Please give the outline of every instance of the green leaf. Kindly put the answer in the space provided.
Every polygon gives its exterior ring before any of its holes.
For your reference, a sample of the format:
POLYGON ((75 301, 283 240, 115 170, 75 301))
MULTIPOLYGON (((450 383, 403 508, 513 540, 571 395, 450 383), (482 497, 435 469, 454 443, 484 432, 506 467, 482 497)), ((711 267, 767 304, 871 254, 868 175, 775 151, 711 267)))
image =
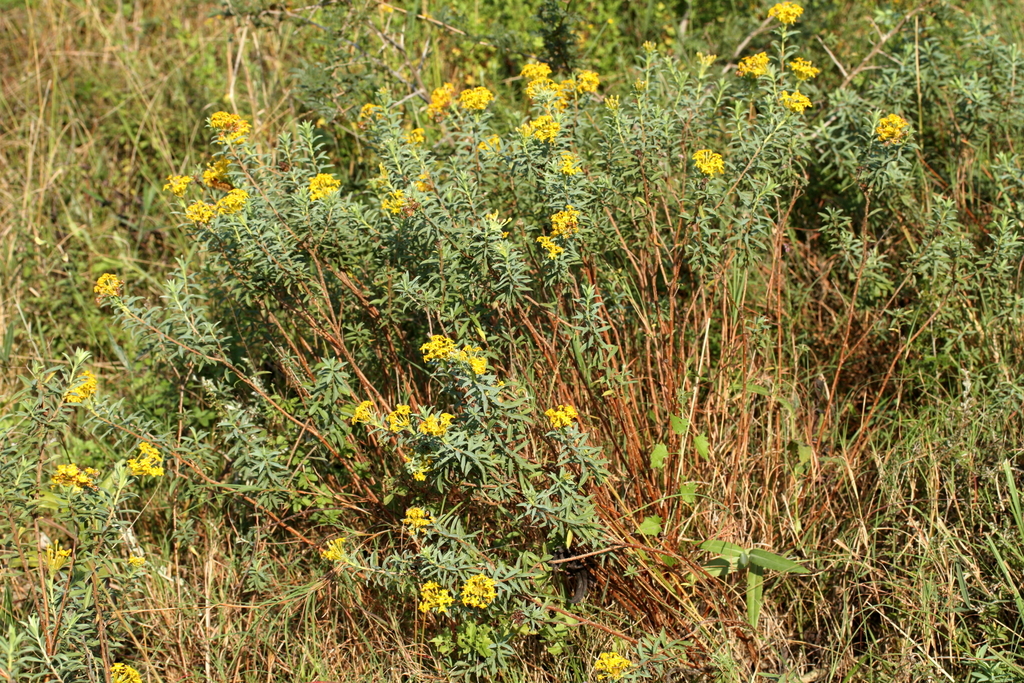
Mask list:
POLYGON ((720 578, 724 578, 734 569, 733 564, 727 559, 719 557, 702 563, 702 567, 709 575, 720 578))
POLYGON ((685 482, 680 484, 679 493, 682 500, 689 505, 693 505, 696 501, 697 482, 685 482))
POLYGON ((662 518, 659 516, 648 516, 638 528, 638 533, 645 535, 657 535, 661 533, 661 526, 662 518))
POLYGON ((668 452, 666 445, 658 443, 654 447, 650 456, 650 465, 652 468, 659 469, 664 467, 665 462, 668 452))
POLYGON ((751 565, 786 573, 806 574, 809 570, 797 563, 782 556, 766 551, 758 549, 753 549, 748 552, 751 565))
POLYGON ((763 569, 752 564, 748 569, 747 576, 747 584, 746 597, 748 622, 752 628, 756 628, 763 601, 763 592, 764 582, 763 569))
POLYGON ((706 435, 701 434, 694 437, 694 447, 702 458, 707 459, 710 451, 709 441, 706 435))
POLYGON ((684 436, 688 428, 689 424, 686 418, 674 415, 670 416, 670 423, 672 431, 677 435, 684 436))
POLYGON ((729 542, 718 540, 706 540, 700 546, 701 549, 706 551, 726 558, 733 559, 738 558, 744 554, 745 550, 741 547, 735 544, 729 542))

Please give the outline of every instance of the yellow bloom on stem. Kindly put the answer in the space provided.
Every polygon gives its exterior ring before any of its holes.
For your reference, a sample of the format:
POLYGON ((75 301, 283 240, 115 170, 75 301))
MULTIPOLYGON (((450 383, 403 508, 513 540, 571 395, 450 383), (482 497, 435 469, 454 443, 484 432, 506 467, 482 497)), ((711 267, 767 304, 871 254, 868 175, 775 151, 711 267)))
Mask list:
POLYGON ((422 585, 420 594, 421 600, 418 609, 423 613, 427 613, 434 609, 438 613, 446 613, 449 607, 454 601, 448 590, 441 588, 438 583, 432 581, 422 585))
POLYGON ((158 450, 147 442, 142 442, 139 446, 139 457, 127 460, 127 464, 133 475, 138 477, 147 476, 163 476, 164 472, 162 465, 163 459, 158 450))
POLYGON ((758 54, 746 57, 741 60, 738 65, 737 71, 740 76, 748 76, 759 77, 767 74, 768 70, 769 59, 765 51, 758 54))
POLYGON ((212 115, 208 121, 209 127, 219 131, 218 138, 218 142, 223 144, 232 143, 244 143, 247 135, 251 132, 251 125, 246 121, 237 115, 221 111, 212 115))
POLYGON ((198 224, 205 224, 210 222, 216 214, 216 207, 201 201, 197 201, 187 207, 185 213, 186 219, 198 224))
POLYGON ((439 417, 431 415, 426 418, 419 426, 419 432, 423 434, 439 437, 444 435, 455 416, 447 413, 442 413, 439 417))
POLYGON ((555 139, 560 129, 560 124, 553 119, 550 115, 543 115, 534 120, 528 122, 517 129, 523 136, 528 138, 532 137, 543 142, 553 142, 555 139))
POLYGON ((494 96, 486 87, 477 87, 461 92, 459 98, 460 107, 465 110, 472 110, 481 111, 485 109, 490 102, 494 100, 494 96))
POLYGON ((62 569, 73 551, 70 549, 64 549, 60 547, 60 541, 48 545, 45 552, 45 562, 50 573, 55 573, 62 569))
POLYGON ((552 227, 551 235, 557 237, 565 237, 577 234, 579 230, 578 221, 581 212, 577 210, 570 204, 565 210, 558 212, 551 217, 552 227))
POLYGON ((163 187, 163 191, 168 191, 178 197, 183 197, 189 184, 193 180, 191 176, 171 175, 167 177, 167 182, 163 187))
POLYGON ((577 418, 578 414, 574 407, 570 405, 559 405, 554 409, 548 409, 545 413, 549 420, 550 424, 553 429, 561 429, 570 426, 573 419, 577 418))
POLYGON ((425 140, 425 132, 423 128, 415 128, 403 135, 406 143, 414 146, 418 146, 423 144, 425 140))
POLYGON ((649 41, 645 41, 642 45, 644 51, 649 54, 655 51, 656 46, 653 42, 649 41))
POLYGON ((716 174, 724 173, 724 161, 722 155, 707 149, 697 151, 692 157, 696 164, 699 170, 707 176, 712 177, 716 174))
POLYGON ((790 25, 795 24, 800 15, 804 12, 803 8, 795 3, 789 1, 778 3, 771 8, 768 13, 769 17, 777 18, 782 24, 790 25))
POLYGON ((713 54, 706 54, 699 52, 696 54, 698 61, 702 66, 707 67, 711 65, 717 58, 717 55, 713 54))
POLYGON ((372 421, 372 402, 367 400, 362 402, 356 407, 351 420, 352 424, 356 424, 361 422, 368 423, 372 421))
POLYGON ((141 675, 138 671, 129 665, 122 663, 116 663, 112 665, 110 672, 112 683, 142 683, 141 675))
POLYGON ((779 99, 785 107, 790 110, 797 113, 801 113, 807 108, 812 106, 811 101, 804 95, 797 90, 791 94, 787 91, 783 91, 779 99))
POLYGON ((209 187, 220 189, 227 189, 231 187, 227 173, 229 164, 227 159, 221 158, 212 164, 208 164, 203 173, 203 183, 209 187))
POLYGON ((58 465, 56 474, 51 478, 51 488, 58 486, 65 486, 70 487, 77 492, 85 488, 95 489, 97 487, 93 479, 100 474, 96 469, 90 468, 80 469, 76 464, 58 465))
POLYGON ((398 432, 410 426, 410 418, 411 410, 408 405, 398 405, 395 410, 388 414, 387 419, 389 426, 389 430, 393 432, 398 432))
POLYGON ((471 578, 463 587, 461 593, 461 600, 464 605, 485 609, 496 599, 495 581, 489 577, 480 574, 471 578))
POLYGON ((578 72, 575 83, 577 93, 592 93, 596 92, 599 86, 600 82, 599 76, 596 72, 588 70, 578 72))
POLYGON ((400 190, 396 190, 388 194, 387 198, 382 201, 381 206, 382 210, 395 214, 402 212, 406 205, 406 200, 404 191, 400 190))
POLYGON ((410 528, 410 531, 414 534, 433 524, 433 519, 429 512, 419 507, 411 507, 406 510, 406 515, 402 522, 410 528))
POLYGON ((88 370, 84 370, 79 375, 77 379, 78 384, 68 390, 64 395, 63 400, 68 403, 79 403, 93 396, 96 392, 98 388, 97 380, 94 374, 88 370))
POLYGON ((128 564, 133 568, 140 568, 145 565, 146 561, 144 557, 134 556, 128 557, 128 564))
POLYGON ((484 152, 496 153, 500 151, 501 147, 501 138, 497 135, 492 135, 486 140, 479 143, 477 147, 479 151, 484 152))
POLYGON ((383 115, 383 107, 372 103, 366 103, 361 108, 358 117, 359 121, 364 121, 368 119, 380 119, 383 115))
POLYGON ((424 362, 449 360, 468 364, 476 375, 486 373, 486 359, 482 355, 482 349, 468 345, 459 350, 454 341, 442 335, 432 335, 429 340, 419 348, 424 355, 424 362))
POLYGON ((522 69, 520 75, 530 81, 548 78, 551 73, 550 67, 545 63, 528 63, 522 69))
POLYGON ((329 174, 320 173, 309 180, 309 187, 310 201, 316 201, 324 198, 338 191, 341 185, 340 181, 329 174))
POLYGON ((320 551, 321 558, 331 561, 343 561, 346 557, 344 548, 345 538, 336 538, 329 542, 325 548, 320 551))
POLYGON ((414 470, 413 475, 414 480, 419 481, 426 481, 426 473, 430 471, 429 465, 424 464, 419 466, 414 470))
POLYGON ((547 236, 539 236, 536 240, 548 253, 547 255, 548 259, 554 260, 558 258, 561 254, 565 252, 564 248, 556 244, 547 236))
POLYGON ((561 160, 559 168, 559 172, 565 175, 574 175, 580 173, 579 160, 578 156, 570 152, 561 152, 561 160))
POLYGON ((605 100, 605 107, 610 111, 615 112, 619 109, 620 101, 618 96, 608 96, 605 100))
POLYGON ((788 64, 790 68, 800 81, 803 81, 815 78, 820 73, 820 69, 814 67, 811 62, 802 58, 796 58, 788 64))
POLYGON ((219 214, 226 215, 234 214, 242 211, 249 196, 249 194, 244 190, 236 188, 229 191, 227 195, 221 198, 216 205, 216 209, 219 214))
POLYGON ((94 293, 96 293, 98 299, 102 299, 106 297, 116 297, 120 295, 120 290, 124 283, 115 274, 104 273, 97 281, 94 287, 94 293))
POLYGON ((885 143, 893 142, 898 143, 904 139, 907 133, 906 129, 908 125, 908 121, 896 114, 891 114, 881 119, 875 130, 879 141, 885 143))
POLYGON ((454 84, 446 82, 440 87, 434 90, 431 95, 431 102, 427 109, 428 113, 432 116, 437 117, 443 116, 446 110, 450 105, 454 97, 455 91, 454 84))
POLYGON ((604 652, 599 655, 593 670, 597 673, 596 680, 602 680, 609 679, 614 681, 620 679, 626 670, 632 663, 631 661, 614 652, 604 652))

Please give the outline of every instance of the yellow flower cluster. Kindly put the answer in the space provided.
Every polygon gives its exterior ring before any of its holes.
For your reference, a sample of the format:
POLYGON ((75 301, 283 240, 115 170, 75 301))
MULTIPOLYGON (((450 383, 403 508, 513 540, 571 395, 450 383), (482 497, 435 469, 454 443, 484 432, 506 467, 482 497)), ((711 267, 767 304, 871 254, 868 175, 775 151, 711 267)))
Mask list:
POLYGON ((527 63, 522 69, 520 75, 529 81, 535 81, 545 79, 549 77, 551 73, 550 67, 545 63, 527 63))
POLYGON ((410 425, 410 418, 411 410, 409 406, 404 404, 396 406, 396 409, 387 415, 387 419, 389 426, 389 430, 393 432, 399 432, 410 425))
POLYGON ((418 608, 420 612, 427 613, 434 609, 438 613, 446 613, 449 607, 454 601, 447 589, 442 589, 438 583, 432 581, 422 585, 420 594, 421 600, 418 608))
POLYGON ((317 201, 337 192, 341 185, 340 181, 329 174, 320 173, 309 180, 309 191, 310 201, 317 201))
POLYGON ((419 347, 424 356, 424 362, 439 360, 449 360, 469 364, 475 375, 485 374, 486 370, 486 359, 482 355, 482 348, 465 345, 462 350, 457 349, 454 341, 442 335, 431 335, 430 340, 419 347))
POLYGON ((414 470, 413 475, 414 480, 419 481, 426 481, 426 473, 430 471, 430 465, 424 464, 419 466, 414 470))
POLYGON ((697 151, 692 157, 696 164, 699 170, 707 176, 712 177, 716 174, 720 174, 724 173, 724 161, 722 155, 707 149, 697 151))
POLYGON ((54 573, 61 570, 72 553, 71 549, 64 549, 60 547, 60 542, 48 545, 45 552, 45 558, 46 564, 50 572, 54 573))
POLYGON ((97 470, 90 468, 80 469, 76 464, 58 465, 56 474, 51 478, 51 487, 60 486, 67 486, 72 488, 76 491, 80 491, 85 488, 97 488, 94 479, 100 474, 97 470))
POLYGON ((460 107, 465 110, 483 111, 490 102, 494 100, 493 94, 486 87, 477 87, 460 92, 459 101, 460 107))
POLYGON ((463 587, 461 593, 461 602, 465 605, 485 609, 496 599, 495 581, 489 577, 480 574, 471 578, 463 587))
POLYGON ((554 260, 558 258, 561 254, 565 252, 564 248, 554 243, 550 237, 546 236, 539 236, 536 240, 543 248, 547 250, 549 259, 554 260))
POLYGON ((415 128, 404 134, 404 139, 406 143, 415 146, 422 145, 425 141, 425 132, 423 128, 415 128))
POLYGON ((610 112, 615 112, 619 109, 620 103, 619 97, 609 95, 605 100, 605 106, 610 112))
POLYGON ((563 175, 574 175, 580 173, 582 170, 579 165, 579 157, 571 152, 562 152, 559 170, 563 175))
POLYGON ((191 176, 171 175, 167 177, 167 182, 163 187, 163 191, 168 191, 178 197, 183 197, 189 184, 193 180, 191 176))
POLYGON ((352 424, 356 424, 361 422, 368 423, 372 420, 372 409, 373 405, 371 401, 363 401, 356 407, 351 420, 352 424))
POLYGON ((116 297, 120 295, 120 289, 124 283, 115 275, 108 273, 101 275, 94 287, 94 293, 96 293, 98 299, 102 299, 106 297, 116 297))
POLYGON ((768 70, 769 59, 765 51, 758 54, 746 57, 741 60, 738 65, 737 71, 740 76, 748 76, 759 77, 767 74, 768 70))
POLYGON ((218 135, 218 141, 223 144, 232 143, 236 143, 240 144, 246 142, 246 137, 251 131, 251 125, 246 121, 237 115, 221 111, 213 114, 208 121, 208 125, 212 128, 220 131, 218 135))
POLYGON ((427 109, 428 113, 432 116, 437 117, 442 117, 454 98, 455 88, 452 83, 446 82, 440 87, 432 91, 431 98, 431 102, 427 109))
POLYGON ((140 568, 145 565, 146 561, 144 557, 132 556, 128 558, 128 564, 133 568, 140 568))
POLYGON ((419 507, 411 507, 406 510, 406 515, 402 522, 409 527, 411 532, 415 534, 420 531, 433 524, 433 520, 429 512, 419 507))
POLYGON ((555 139, 560 129, 560 124, 553 119, 550 115, 543 115, 534 120, 528 122, 517 129, 524 137, 528 138, 532 137, 543 142, 553 142, 555 139))
POLYGON ((479 143, 477 149, 482 152, 487 152, 496 153, 500 151, 501 147, 501 138, 497 135, 492 135, 486 140, 479 143))
POLYGON ((68 403, 80 403, 94 395, 98 388, 97 380, 94 374, 88 370, 84 370, 77 378, 78 384, 68 390, 64 395, 63 400, 68 403))
POLYGON ((366 103, 361 108, 358 117, 359 121, 364 121, 368 119, 380 119, 383 115, 383 109, 381 106, 371 103, 366 103))
POLYGON ((815 78, 820 73, 820 69, 814 67, 811 62, 802 58, 797 58, 788 65, 800 81, 803 81, 815 78))
POLYGON ((203 173, 203 183, 209 187, 226 190, 231 187, 227 173, 229 164, 227 159, 221 158, 212 164, 208 164, 203 173))
POLYGON ((421 173, 418 178, 414 183, 414 187, 419 191, 425 193, 431 189, 430 177, 429 173, 421 173))
POLYGON ((229 215, 241 212, 250 195, 244 190, 236 188, 231 190, 223 197, 218 201, 215 207, 218 213, 224 215, 229 215))
POLYGON ((703 67, 708 67, 717 59, 717 55, 713 54, 706 54, 699 52, 696 54, 698 61, 703 67))
POLYGON ((164 470, 161 466, 163 461, 162 457, 157 449, 147 442, 142 442, 139 446, 139 458, 129 459, 127 463, 133 475, 138 476, 163 476, 164 470))
POLYGON ((400 190, 394 190, 382 201, 381 206, 382 210, 387 211, 393 214, 397 214, 401 212, 405 209, 407 204, 404 191, 400 190))
POLYGON ((599 656, 595 664, 594 669, 597 674, 595 679, 600 680, 610 679, 614 681, 620 679, 626 670, 632 663, 631 661, 614 652, 603 652, 599 656))
POLYGON ((344 548, 345 540, 344 538, 336 538, 329 542, 325 548, 321 550, 320 554, 322 558, 331 561, 342 561, 346 557, 344 548))
POLYGON ((804 95, 797 90, 791 94, 787 91, 783 91, 779 99, 785 107, 790 110, 797 113, 801 113, 807 108, 812 106, 811 101, 804 95))
POLYGON ((577 210, 570 204, 566 209, 551 216, 552 228, 551 235, 555 237, 567 237, 577 234, 579 230, 578 220, 581 212, 577 210))
POLYGON ((187 207, 185 213, 186 219, 198 224, 202 224, 209 223, 216 214, 216 207, 201 201, 197 201, 187 207))
POLYGON ((110 672, 112 683, 142 683, 141 675, 138 671, 129 665, 122 663, 116 663, 112 665, 110 672))
POLYGON ((896 114, 891 114, 881 119, 875 130, 879 141, 885 143, 893 142, 898 143, 902 141, 908 132, 906 130, 908 123, 905 119, 896 114))
POLYGON ((427 435, 439 437, 444 435, 452 422, 454 415, 446 413, 442 413, 439 418, 436 416, 430 415, 421 423, 418 429, 420 433, 427 435))
POLYGON ((600 80, 599 76, 596 72, 588 70, 583 70, 578 73, 575 80, 577 93, 592 93, 596 92, 600 84, 600 80))
POLYGON ((804 11, 802 7, 792 2, 787 2, 776 3, 769 11, 769 17, 777 18, 782 24, 790 25, 795 24, 799 17, 804 11))
POLYGON ((574 407, 570 405, 559 405, 554 409, 548 409, 545 413, 549 420, 550 424, 553 429, 561 429, 570 426, 573 419, 577 418, 578 414, 574 407))

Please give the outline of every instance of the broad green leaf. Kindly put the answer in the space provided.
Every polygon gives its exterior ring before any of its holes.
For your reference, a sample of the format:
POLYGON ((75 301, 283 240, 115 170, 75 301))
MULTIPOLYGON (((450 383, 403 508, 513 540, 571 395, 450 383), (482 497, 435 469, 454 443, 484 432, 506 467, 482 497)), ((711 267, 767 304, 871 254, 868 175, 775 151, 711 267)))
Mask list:
POLYGON ((668 452, 666 445, 658 443, 654 447, 650 456, 650 465, 652 468, 659 469, 664 467, 665 462, 668 452))
POLYGON ((719 557, 706 562, 701 565, 704 570, 710 575, 720 578, 724 578, 734 569, 733 565, 729 560, 719 557))
POLYGON ((696 499, 697 482, 685 482, 680 485, 679 492, 681 499, 686 503, 691 505, 695 503, 696 499))
POLYGON ((670 423, 672 431, 677 435, 685 435, 689 425, 687 419, 683 417, 672 415, 670 418, 670 423))
POLYGON ((660 534, 662 529, 661 525, 662 519, 660 516, 648 516, 638 528, 638 533, 645 535, 656 535, 660 534))
POLYGON ((698 453, 702 458, 707 459, 709 454, 710 448, 709 441, 706 435, 701 434, 694 437, 694 446, 698 453))
POLYGON ((751 565, 786 573, 794 573, 803 574, 808 573, 809 570, 797 563, 782 556, 766 551, 759 549, 753 549, 748 552, 751 565))
POLYGON ((726 558, 733 559, 738 558, 744 554, 744 549, 737 545, 729 542, 718 540, 707 540, 700 545, 701 549, 706 551, 726 558))
POLYGON ((747 584, 746 597, 748 622, 752 628, 756 628, 763 601, 763 592, 764 582, 763 569, 752 564, 748 569, 747 574, 747 584))

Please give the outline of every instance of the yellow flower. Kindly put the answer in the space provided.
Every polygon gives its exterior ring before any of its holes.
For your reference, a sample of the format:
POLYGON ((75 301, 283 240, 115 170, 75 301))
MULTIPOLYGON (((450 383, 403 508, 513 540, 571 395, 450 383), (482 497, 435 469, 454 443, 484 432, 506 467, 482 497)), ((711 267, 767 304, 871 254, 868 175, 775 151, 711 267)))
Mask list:
POLYGON ((138 671, 129 665, 122 663, 114 663, 110 669, 112 683, 142 683, 141 676, 138 671))
POLYGON ((642 92, 646 90, 648 86, 648 81, 643 79, 636 79, 633 84, 635 91, 642 92))
POLYGON ((501 147, 501 138, 497 135, 492 135, 487 140, 483 141, 478 144, 478 151, 485 152, 496 153, 500 151, 501 147))
POLYGON ((463 587, 461 593, 461 600, 464 605, 477 607, 483 609, 489 606, 496 599, 495 581, 489 577, 480 574, 471 578, 463 587))
POLYGON ((401 431, 410 425, 410 417, 411 410, 408 405, 398 405, 395 410, 388 414, 387 419, 390 431, 395 432, 401 431))
POLYGON ((461 92, 459 98, 460 107, 465 110, 484 110, 490 102, 494 100, 493 94, 486 87, 477 87, 461 92))
POLYGON ((185 194, 188 185, 193 180, 191 176, 171 175, 167 177, 167 182, 163 187, 163 191, 168 191, 180 198, 185 194))
POLYGON ((610 679, 614 681, 620 679, 625 671, 633 663, 616 653, 610 652, 603 652, 599 656, 594 668, 597 673, 596 679, 601 680, 610 679))
POLYGON ((449 607, 454 601, 447 589, 442 589, 438 583, 432 581, 425 584, 421 587, 421 601, 418 608, 420 612, 427 613, 434 609, 438 613, 446 613, 449 607))
POLYGON ((70 487, 77 492, 85 488, 95 489, 97 487, 93 479, 100 474, 96 469, 90 468, 80 469, 76 464, 58 465, 56 474, 51 478, 51 488, 58 486, 65 486, 70 487))
POLYGON ((707 176, 712 177, 716 174, 724 173, 724 163, 722 155, 707 149, 697 151, 692 157, 696 164, 699 170, 707 176))
POLYGON ((765 52, 743 58, 739 63, 737 71, 740 76, 748 76, 759 77, 767 74, 769 59, 765 52))
POLYGON ((133 568, 139 568, 145 565, 146 561, 144 557, 132 556, 128 558, 128 564, 133 568))
POLYGON ((419 507, 411 507, 406 510, 406 517, 402 520, 403 524, 407 525, 412 533, 414 534, 433 524, 433 520, 429 512, 419 507))
POLYGON ((482 349, 468 345, 464 346, 462 350, 458 350, 453 340, 441 335, 432 335, 429 340, 419 348, 424 355, 424 362, 439 360, 449 360, 468 364, 476 375, 483 374, 486 370, 486 359, 482 355, 482 349))
POLYGON ((564 248, 556 244, 547 236, 539 236, 536 240, 548 253, 548 259, 554 260, 558 258, 558 256, 565 252, 564 248))
POLYGON ((529 122, 517 129, 523 136, 528 138, 532 137, 543 142, 553 142, 555 139, 560 129, 560 124, 547 114, 529 122))
POLYGON ((227 159, 221 158, 214 163, 207 166, 203 173, 203 183, 209 187, 224 189, 231 186, 227 174, 229 163, 227 159))
POLYGON ((596 72, 588 70, 583 70, 578 73, 576 80, 576 90, 580 93, 592 93, 596 92, 599 86, 600 82, 599 76, 596 72))
POLYGON ((432 415, 427 417, 419 426, 419 432, 423 434, 439 437, 444 435, 455 416, 447 413, 442 413, 439 418, 432 415))
POLYGON ((423 144, 425 140, 425 132, 423 128, 415 128, 403 135, 406 143, 414 146, 418 146, 423 144))
POLYGON ((550 67, 545 63, 530 63, 525 65, 521 71, 521 76, 531 81, 548 78, 551 73, 550 67))
POLYGON ((891 114, 881 119, 875 130, 879 141, 885 143, 893 142, 898 143, 902 141, 907 133, 906 129, 908 122, 900 116, 896 114, 891 114))
POLYGON ((383 117, 383 107, 372 103, 366 103, 361 108, 358 117, 359 121, 363 121, 370 118, 379 119, 383 117))
POLYGON ((708 54, 706 55, 700 52, 697 53, 697 58, 700 64, 705 67, 709 66, 717 59, 717 55, 713 54, 708 54))
POLYGON ((447 82, 433 91, 431 97, 431 102, 427 109, 428 113, 432 116, 436 117, 440 117, 444 115, 445 111, 450 105, 455 93, 455 89, 453 84, 447 82))
POLYGON ((803 81, 815 78, 820 73, 820 69, 814 67, 811 62, 802 58, 797 58, 788 65, 800 81, 803 81))
POLYGON ((343 561, 346 557, 344 548, 345 538, 336 538, 329 542, 325 548, 320 552, 322 558, 331 561, 343 561))
POLYGON ((804 11, 802 7, 792 2, 787 2, 776 3, 770 10, 768 16, 777 18, 783 24, 791 25, 795 23, 799 17, 804 11))
POLYGON ((804 95, 797 90, 791 94, 784 90, 780 96, 780 100, 785 107, 790 110, 797 113, 801 113, 807 108, 812 106, 810 100, 804 95))
POLYGON ((414 480, 419 481, 426 481, 426 473, 430 471, 430 466, 425 464, 419 466, 414 470, 413 475, 414 480))
POLYGON ((573 419, 577 418, 578 414, 574 407, 570 405, 559 405, 554 409, 548 409, 545 413, 549 420, 550 424, 553 429, 561 429, 570 426, 573 419))
POLYGON ((78 384, 67 391, 62 399, 68 403, 80 403, 94 395, 98 388, 97 380, 94 374, 88 370, 84 370, 77 378, 78 384))
POLYGON ((618 96, 608 96, 605 100, 605 107, 610 111, 614 112, 618 110, 620 105, 620 101, 618 96))
POLYGON ((565 175, 574 175, 580 173, 581 169, 578 165, 579 159, 576 155, 570 152, 561 152, 561 160, 559 168, 559 172, 565 175))
POLYGON ((316 201, 324 198, 337 191, 342 183, 332 175, 320 173, 309 180, 309 187, 310 201, 316 201))
POLYGON ((161 466, 163 461, 162 457, 157 449, 147 442, 142 442, 139 446, 139 458, 128 459, 127 464, 133 475, 138 477, 145 476, 163 476, 164 470, 161 466))
POLYGON ((363 401, 356 407, 351 421, 353 425, 361 422, 368 423, 372 420, 372 409, 373 405, 371 401, 363 401))
POLYGON ((186 208, 185 217, 194 223, 201 224, 209 223, 216 214, 216 208, 212 205, 207 204, 201 201, 197 201, 186 208))
POLYGON ((246 121, 237 115, 221 111, 216 113, 211 116, 208 122, 209 127, 220 131, 218 135, 218 141, 223 144, 232 143, 244 143, 247 135, 251 132, 251 125, 246 121))
POLYGON ((429 173, 422 173, 418 176, 418 180, 414 182, 414 185, 417 190, 425 193, 429 191, 431 187, 430 184, 430 178, 429 173))
POLYGON ((117 297, 120 293, 120 289, 124 283, 114 274, 106 273, 101 275, 94 287, 94 293, 96 293, 98 299, 102 299, 106 297, 117 297))
POLYGON ((396 190, 390 193, 389 193, 387 198, 382 200, 381 207, 384 211, 387 211, 393 214, 398 214, 405 208, 406 202, 405 196, 403 190, 396 190))
POLYGON ((235 188, 229 191, 227 195, 221 198, 216 205, 216 209, 219 214, 226 215, 234 214, 242 211, 249 196, 245 190, 235 188))
POLYGON ((646 41, 641 45, 645 52, 649 54, 655 51, 656 47, 654 43, 650 41, 646 41))
POLYGON ((72 549, 62 549, 59 542, 48 545, 45 552, 45 561, 50 573, 55 573, 61 570, 66 563, 72 552, 72 549))
POLYGON ((581 212, 574 209, 572 205, 568 205, 565 210, 558 212, 551 217, 552 227, 551 235, 557 237, 565 237, 577 234, 579 230, 578 221, 581 212))

